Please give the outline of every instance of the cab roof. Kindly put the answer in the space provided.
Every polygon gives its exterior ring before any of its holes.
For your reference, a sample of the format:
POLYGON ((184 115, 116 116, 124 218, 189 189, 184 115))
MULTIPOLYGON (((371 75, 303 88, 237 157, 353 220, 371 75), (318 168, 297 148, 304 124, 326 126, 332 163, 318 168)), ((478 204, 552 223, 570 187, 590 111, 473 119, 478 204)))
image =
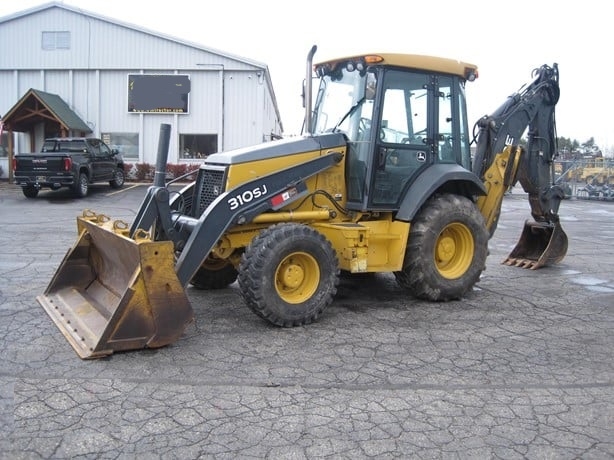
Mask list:
POLYGON ((339 64, 351 61, 365 61, 370 65, 378 65, 391 66, 457 75, 463 78, 468 79, 470 75, 477 77, 477 65, 452 59, 433 56, 412 54, 388 53, 368 53, 368 54, 343 57, 320 62, 315 64, 315 67, 326 66, 333 68, 339 64))

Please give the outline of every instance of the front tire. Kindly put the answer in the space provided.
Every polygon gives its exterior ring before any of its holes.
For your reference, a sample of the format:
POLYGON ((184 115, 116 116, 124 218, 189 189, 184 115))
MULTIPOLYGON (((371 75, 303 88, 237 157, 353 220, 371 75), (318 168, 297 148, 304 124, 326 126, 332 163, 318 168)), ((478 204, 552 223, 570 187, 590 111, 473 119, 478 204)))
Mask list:
POLYGON ((80 198, 86 197, 88 193, 89 187, 89 180, 86 174, 82 172, 79 174, 78 179, 74 186, 73 190, 75 195, 80 198))
POLYGON ((266 229, 254 238, 243 254, 239 268, 238 282, 242 296, 248 307, 259 316, 276 325, 286 327, 305 325, 316 321, 333 300, 339 281, 339 272, 337 256, 330 242, 321 234, 311 227, 298 224, 277 224, 266 229))
POLYGON ((112 188, 117 189, 121 188, 124 185, 125 181, 125 173, 122 167, 120 167, 115 170, 114 177, 109 183, 112 188))
POLYGON ((449 194, 432 197, 425 205, 412 223, 402 271, 394 273, 400 286, 410 291, 415 297, 432 301, 444 301, 461 298, 477 283, 484 268, 488 252, 488 244, 489 236, 483 217, 474 203, 466 197, 449 194))

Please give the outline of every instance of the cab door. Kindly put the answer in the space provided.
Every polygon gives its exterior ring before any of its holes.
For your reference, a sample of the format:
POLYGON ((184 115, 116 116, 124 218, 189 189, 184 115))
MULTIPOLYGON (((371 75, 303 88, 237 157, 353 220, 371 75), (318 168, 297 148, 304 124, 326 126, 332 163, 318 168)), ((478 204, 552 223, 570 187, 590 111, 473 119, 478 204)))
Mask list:
POLYGON ((111 151, 108 146, 98 139, 88 139, 89 148, 93 155, 92 158, 92 172, 94 181, 112 180, 115 167, 115 163, 111 151))
POLYGON ((435 133, 434 124, 434 104, 432 79, 428 74, 415 72, 388 70, 384 75, 380 114, 376 117, 379 124, 379 131, 375 140, 376 145, 373 168, 373 183, 369 208, 397 210, 406 189, 418 174, 434 162, 436 149, 433 141, 435 133))

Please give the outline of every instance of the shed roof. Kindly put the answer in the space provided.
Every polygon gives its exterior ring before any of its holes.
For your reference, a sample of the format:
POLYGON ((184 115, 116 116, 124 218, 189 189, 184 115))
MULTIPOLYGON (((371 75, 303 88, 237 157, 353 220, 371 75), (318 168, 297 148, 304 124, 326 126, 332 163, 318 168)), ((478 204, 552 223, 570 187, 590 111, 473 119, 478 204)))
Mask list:
POLYGON ((58 123, 59 127, 58 131, 63 131, 67 134, 72 131, 88 134, 92 132, 91 128, 78 116, 60 96, 31 88, 24 95, 3 117, 3 122, 8 129, 18 132, 26 132, 31 130, 34 125, 43 121, 54 121, 58 123))

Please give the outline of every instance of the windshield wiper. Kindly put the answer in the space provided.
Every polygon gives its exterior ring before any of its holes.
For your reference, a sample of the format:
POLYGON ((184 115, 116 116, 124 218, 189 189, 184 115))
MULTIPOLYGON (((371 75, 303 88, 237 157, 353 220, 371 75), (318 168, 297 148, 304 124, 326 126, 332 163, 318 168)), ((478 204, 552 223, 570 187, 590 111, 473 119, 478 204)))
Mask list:
POLYGON ((332 131, 333 132, 337 132, 338 127, 350 116, 355 113, 358 108, 365 102, 366 98, 364 95, 363 97, 356 102, 340 120, 335 126, 332 131))

